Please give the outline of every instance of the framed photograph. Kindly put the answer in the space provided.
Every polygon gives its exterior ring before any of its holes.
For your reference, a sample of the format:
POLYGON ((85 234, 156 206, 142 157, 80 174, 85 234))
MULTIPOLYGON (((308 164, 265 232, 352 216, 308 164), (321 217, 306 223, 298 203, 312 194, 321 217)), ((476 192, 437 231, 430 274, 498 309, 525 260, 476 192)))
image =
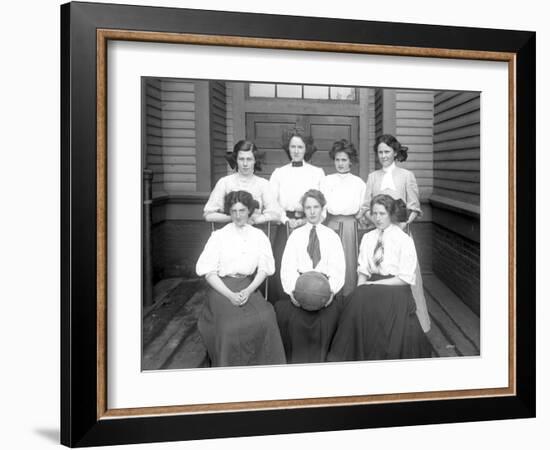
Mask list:
POLYGON ((517 31, 71 2, 61 7, 62 341, 61 442, 72 447, 535 417, 535 183, 535 32, 517 31))

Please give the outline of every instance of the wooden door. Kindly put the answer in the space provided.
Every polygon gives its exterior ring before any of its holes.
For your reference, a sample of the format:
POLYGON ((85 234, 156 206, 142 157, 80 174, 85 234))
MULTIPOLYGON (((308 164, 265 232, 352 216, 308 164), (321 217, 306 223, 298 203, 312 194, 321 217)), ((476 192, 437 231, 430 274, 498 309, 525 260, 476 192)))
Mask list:
MULTIPOLYGON (((328 154, 334 142, 344 138, 352 142, 359 149, 359 134, 358 117, 350 116, 310 115, 288 114, 246 113, 246 132, 247 138, 253 141, 264 155, 262 167, 262 172, 257 174, 268 179, 275 168, 285 165, 290 161, 282 148, 282 135, 284 130, 297 126, 302 128, 313 137, 317 150, 310 162, 315 165, 324 169, 326 174, 335 173, 334 165, 328 154)), ((356 163, 351 170, 358 175, 358 166, 356 163)))

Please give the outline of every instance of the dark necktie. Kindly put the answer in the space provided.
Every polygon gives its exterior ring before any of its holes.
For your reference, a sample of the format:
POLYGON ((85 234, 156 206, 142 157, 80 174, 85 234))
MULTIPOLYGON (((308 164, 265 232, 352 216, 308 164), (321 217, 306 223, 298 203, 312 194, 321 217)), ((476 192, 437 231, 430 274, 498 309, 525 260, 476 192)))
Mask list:
POLYGON ((307 251, 312 261, 312 267, 315 268, 321 259, 321 255, 319 241, 318 236, 316 230, 316 226, 312 226, 309 236, 309 243, 308 241, 307 251))
POLYGON ((380 230, 378 238, 373 254, 373 260, 375 267, 379 268, 384 258, 384 251, 383 238, 384 230, 380 230))
POLYGON ((303 165, 303 161, 295 162, 297 161, 292 161, 292 167, 302 167, 303 165))

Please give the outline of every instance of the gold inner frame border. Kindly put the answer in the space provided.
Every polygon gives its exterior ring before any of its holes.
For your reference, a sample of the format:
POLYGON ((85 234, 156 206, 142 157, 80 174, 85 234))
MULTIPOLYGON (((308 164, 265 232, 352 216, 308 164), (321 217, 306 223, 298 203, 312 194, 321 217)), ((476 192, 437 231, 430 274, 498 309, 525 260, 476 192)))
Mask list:
POLYGON ((97 171, 97 218, 97 271, 96 275, 97 293, 97 419, 113 419, 126 417, 213 413, 358 405, 418 401, 429 401, 470 398, 511 396, 516 394, 516 197, 516 53, 453 49, 379 45, 335 42, 311 41, 177 33, 168 33, 107 29, 98 29, 96 33, 97 41, 96 67, 97 149, 96 167, 97 171), (393 394, 310 398, 220 403, 193 405, 155 406, 138 408, 108 409, 107 400, 107 240, 107 112, 107 44, 110 40, 203 45, 332 52, 378 55, 499 61, 508 63, 509 85, 509 117, 508 174, 509 182, 508 203, 509 209, 508 232, 509 260, 508 304, 509 308, 508 377, 508 387, 481 389, 420 392, 393 394))

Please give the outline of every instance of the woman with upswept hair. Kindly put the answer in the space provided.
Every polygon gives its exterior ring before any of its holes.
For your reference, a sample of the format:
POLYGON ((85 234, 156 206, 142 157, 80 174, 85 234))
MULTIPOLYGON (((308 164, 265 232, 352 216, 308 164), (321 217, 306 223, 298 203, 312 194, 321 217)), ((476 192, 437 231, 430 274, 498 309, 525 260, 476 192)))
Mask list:
POLYGON ((272 275, 274 271, 274 262, 270 242, 263 231, 249 224, 250 215, 259 206, 248 191, 234 191, 227 194, 224 199, 224 213, 231 217, 231 222, 211 234, 196 264, 196 271, 199 276, 204 276, 209 286, 204 306, 198 321, 198 328, 207 349, 208 355, 213 366, 284 364, 286 360, 274 310, 257 289, 267 276, 272 275))
POLYGON ((253 142, 246 140, 240 140, 234 145, 233 152, 225 157, 232 169, 237 170, 232 174, 221 178, 216 184, 204 208, 204 217, 206 221, 211 222, 227 223, 231 221, 230 216, 224 212, 224 198, 229 192, 243 190, 251 193, 253 197, 258 203, 258 208, 250 214, 249 224, 259 224, 271 221, 279 221, 280 210, 269 182, 254 173, 261 170, 260 155, 257 147, 253 142))
POLYGON ((357 220, 361 215, 360 210, 365 194, 365 183, 361 178, 351 173, 351 165, 357 162, 357 152, 353 144, 344 138, 335 142, 329 152, 329 156, 334 162, 336 173, 328 175, 321 180, 320 189, 327 201, 327 218, 325 224, 336 232, 340 232, 346 260, 346 276, 344 286, 342 290, 342 296, 348 296, 356 286, 357 276, 357 220))
MULTIPOLYGON (((410 224, 423 214, 420 205, 418 184, 413 173, 406 169, 400 167, 395 163, 406 161, 408 154, 408 148, 404 146, 392 135, 386 134, 378 137, 373 148, 380 162, 382 168, 369 174, 366 185, 365 196, 360 215, 364 215, 368 222, 372 223, 370 205, 374 196, 381 194, 386 194, 396 200, 396 223, 403 230, 410 234, 410 224)), ((412 287, 413 295, 416 306, 416 312, 425 333, 429 331, 431 325, 424 294, 420 266, 416 268, 416 282, 412 287)))
POLYGON ((274 170, 270 178, 270 184, 275 195, 276 201, 281 208, 281 223, 277 228, 276 235, 273 247, 277 273, 274 279, 274 291, 269 300, 275 302, 281 298, 288 298, 283 289, 279 279, 281 257, 286 244, 288 233, 304 225, 306 221, 300 200, 305 192, 310 189, 319 189, 321 180, 324 176, 324 170, 309 163, 316 150, 312 137, 306 134, 302 128, 291 128, 283 132, 282 141, 282 147, 289 159, 290 163, 274 170))
POLYGON ((358 262, 358 285, 347 301, 340 318, 328 356, 328 361, 345 361, 423 358, 431 356, 431 347, 415 313, 416 307, 411 288, 416 282, 415 276, 417 264, 416 250, 412 238, 397 225, 397 203, 390 195, 381 194, 374 197, 370 205, 371 218, 376 228, 363 236, 358 262))

